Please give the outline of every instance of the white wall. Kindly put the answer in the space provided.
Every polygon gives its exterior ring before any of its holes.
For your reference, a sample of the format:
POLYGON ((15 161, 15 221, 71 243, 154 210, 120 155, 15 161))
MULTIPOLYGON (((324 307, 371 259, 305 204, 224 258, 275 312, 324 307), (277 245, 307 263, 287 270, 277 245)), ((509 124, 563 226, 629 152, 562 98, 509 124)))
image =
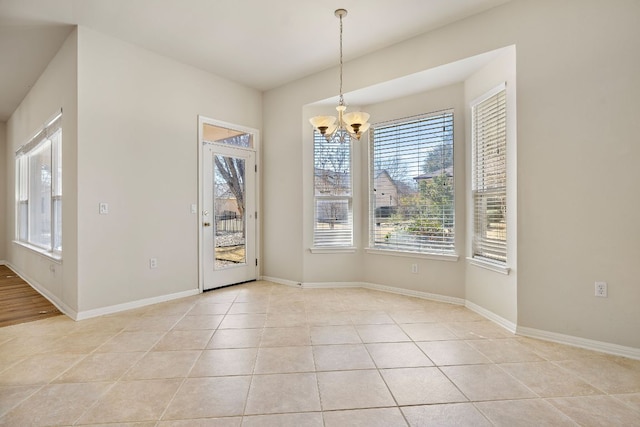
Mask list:
MULTIPOLYGON (((640 178, 640 168, 636 167, 640 146, 635 142, 640 131, 640 122, 635 117, 640 109, 640 84, 637 71, 640 67, 640 3, 634 0, 568 0, 561 3, 549 0, 515 0, 510 3, 344 64, 346 93, 509 45, 516 45, 517 103, 517 290, 506 281, 483 272, 470 272, 465 282, 465 295, 487 310, 523 327, 640 348, 639 282, 640 224, 636 219, 640 204, 636 188, 640 178), (609 281, 609 298, 599 300, 593 297, 595 280, 609 281)), ((335 95, 335 68, 267 92, 264 97, 265 124, 264 183, 266 196, 264 221, 266 253, 264 271, 268 275, 296 281, 314 281, 314 277, 306 277, 330 265, 323 258, 304 255, 303 217, 307 215, 301 186, 306 172, 300 167, 306 163, 302 146, 310 125, 300 116, 303 106, 335 95), (286 208, 286 220, 282 217, 280 208, 286 208), (291 124, 299 117, 300 128, 291 124)), ((360 261, 341 266, 347 278, 368 275, 360 261)), ((462 284, 440 290, 458 296, 462 284)), ((407 277, 399 276, 395 286, 403 286, 407 277)))
POLYGON ((519 185, 518 270, 518 321, 521 326, 640 348, 640 263, 640 233, 638 185, 640 181, 640 147, 638 143, 640 100, 640 1, 603 1, 542 2, 538 7, 528 3, 514 5, 523 18, 517 46, 518 100, 518 175, 519 185), (609 298, 594 298, 594 283, 597 279, 609 282, 609 298))
POLYGON ((79 141, 78 148, 79 310, 83 311, 198 289, 198 215, 190 213, 190 205, 198 201, 198 115, 253 128, 262 128, 261 93, 176 62, 86 28, 79 27, 79 141), (99 202, 109 203, 109 215, 98 215, 99 202), (149 269, 150 257, 158 258, 158 269, 149 269))
POLYGON ((266 277, 281 279, 299 283, 303 281, 303 256, 305 249, 303 235, 303 182, 305 178, 303 166, 304 160, 303 151, 308 150, 313 138, 302 112, 303 106, 308 103, 308 89, 302 80, 285 86, 280 89, 264 93, 263 97, 264 147, 263 153, 262 182, 263 205, 262 212, 262 231, 263 251, 262 274, 266 277))
MULTIPOLYGON (((9 230, 10 225, 7 221, 8 215, 7 209, 13 205, 7 202, 7 178, 6 173, 0 173, 0 211, 4 220, 0 222, 0 261, 5 261, 6 254, 7 236, 6 230, 9 230)), ((6 139, 6 122, 0 122, 0 165, 3 171, 7 171, 8 166, 7 162, 9 157, 8 147, 6 139)))
MULTIPOLYGON (((14 243, 7 242, 6 260, 19 273, 62 308, 72 314, 77 310, 77 235, 76 230, 77 194, 76 190, 77 100, 77 31, 73 31, 35 84, 7 122, 7 157, 5 174, 7 185, 7 194, 4 200, 11 201, 15 200, 15 167, 14 156, 17 149, 32 138, 54 114, 63 109, 62 127, 63 131, 62 155, 63 181, 63 222, 62 226, 63 258, 61 263, 14 243)), ((12 203, 6 211, 6 231, 8 240, 12 239, 15 221, 15 211, 12 203)))
MULTIPOLYGON (((371 115, 370 122, 375 123, 448 109, 453 109, 454 117, 454 171, 455 201, 455 247, 460 259, 452 261, 437 260, 400 256, 392 256, 370 253, 363 253, 363 267, 360 273, 360 280, 369 283, 398 287, 404 289, 464 299, 464 287, 465 201, 464 194, 465 172, 464 85, 459 83, 434 90, 373 105, 368 105, 363 109, 371 115), (411 273, 411 264, 418 264, 418 274, 411 273)), ((362 235, 359 247, 368 247, 368 229, 369 185, 367 165, 369 161, 368 142, 363 140, 361 156, 364 167, 360 174, 363 190, 360 203, 363 214, 359 223, 362 235)))
MULTIPOLYGON (((466 169, 470 171, 472 166, 471 115, 470 104, 502 83, 506 83, 507 111, 507 214, 507 259, 508 275, 467 263, 465 278, 465 294, 468 301, 487 310, 514 325, 517 324, 518 248, 517 229, 518 210, 517 173, 517 116, 516 47, 502 48, 502 54, 474 74, 465 81, 466 147, 466 169)), ((471 173, 469 172, 466 183, 466 197, 468 209, 466 215, 466 221, 469 232, 466 237, 465 257, 472 257, 473 218, 472 211, 471 173)))
MULTIPOLYGON (((526 328, 640 348, 640 316, 636 305, 640 298, 640 224, 637 220, 640 146, 636 143, 640 128, 640 84, 637 71, 640 67, 640 3, 635 0, 565 0, 515 0, 505 5, 344 64, 346 93, 506 46, 517 46, 517 288, 501 279, 465 268, 466 279, 454 265, 430 261, 423 266, 434 275, 418 279, 404 276, 407 262, 363 255, 364 235, 360 221, 360 252, 350 257, 318 256, 304 253, 308 234, 308 173, 310 130, 303 106, 336 95, 335 67, 263 94, 253 91, 84 28, 72 34, 7 124, 7 151, 9 158, 61 105, 64 110, 63 174, 64 178, 64 260, 62 266, 13 244, 8 244, 7 261, 73 310, 81 311, 194 289, 197 285, 197 223, 188 206, 197 199, 197 114, 258 129, 264 124, 263 181, 263 275, 299 282, 375 279, 389 284, 457 296, 461 295, 504 318, 526 328), (599 300, 593 296, 596 279, 609 282, 609 298, 599 300), (379 276, 368 270, 383 263, 400 272, 400 276, 379 276), (109 202, 111 213, 103 217, 97 214, 98 202, 109 202), (149 257, 158 257, 159 269, 148 270, 149 257), (452 281, 442 284, 437 277, 450 277, 452 281)), ((6 172, 8 200, 13 200, 13 162, 8 158, 6 172)), ((360 151, 360 208, 366 179, 360 151)), ((7 230, 12 230, 13 209, 7 209, 7 230)))

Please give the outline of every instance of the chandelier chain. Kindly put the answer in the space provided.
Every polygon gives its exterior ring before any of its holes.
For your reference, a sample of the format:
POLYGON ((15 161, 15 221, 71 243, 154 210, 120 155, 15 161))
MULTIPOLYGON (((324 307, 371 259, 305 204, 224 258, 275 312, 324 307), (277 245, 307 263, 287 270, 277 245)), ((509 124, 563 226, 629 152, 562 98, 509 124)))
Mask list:
POLYGON ((309 119, 314 128, 329 142, 334 142, 343 143, 348 141, 352 138, 359 140, 363 133, 367 131, 370 126, 368 122, 369 114, 362 112, 353 112, 345 113, 347 108, 344 101, 343 88, 343 69, 344 65, 343 54, 343 19, 347 14, 347 9, 336 9, 334 15, 340 19, 339 26, 339 86, 339 104, 336 108, 338 113, 337 118, 334 116, 316 116, 309 119))
POLYGON ((339 81, 340 85, 339 90, 340 97, 339 98, 339 105, 344 105, 343 90, 343 21, 342 23, 343 16, 341 15, 339 16, 340 24, 340 48, 339 52, 340 58, 339 56, 340 62, 340 77, 339 81))

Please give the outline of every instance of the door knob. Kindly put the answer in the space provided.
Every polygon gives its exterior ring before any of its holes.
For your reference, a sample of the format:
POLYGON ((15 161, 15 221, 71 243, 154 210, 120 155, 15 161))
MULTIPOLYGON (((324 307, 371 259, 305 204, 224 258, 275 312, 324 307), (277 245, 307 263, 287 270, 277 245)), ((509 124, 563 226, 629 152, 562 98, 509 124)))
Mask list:
POLYGON ((212 224, 208 222, 204 222, 203 226, 206 227, 208 227, 212 224))

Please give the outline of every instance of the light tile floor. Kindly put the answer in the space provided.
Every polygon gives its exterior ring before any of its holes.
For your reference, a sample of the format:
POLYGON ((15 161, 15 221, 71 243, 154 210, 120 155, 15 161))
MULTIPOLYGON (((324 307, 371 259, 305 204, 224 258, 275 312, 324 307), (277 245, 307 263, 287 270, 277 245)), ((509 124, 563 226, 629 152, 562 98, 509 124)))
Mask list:
POLYGON ((463 307, 364 289, 326 289, 304 290, 262 281, 208 292, 198 296, 78 322, 62 316, 0 329, 0 425, 19 426, 72 425, 165 426, 421 426, 426 425, 529 426, 640 426, 640 362, 513 335, 463 307))

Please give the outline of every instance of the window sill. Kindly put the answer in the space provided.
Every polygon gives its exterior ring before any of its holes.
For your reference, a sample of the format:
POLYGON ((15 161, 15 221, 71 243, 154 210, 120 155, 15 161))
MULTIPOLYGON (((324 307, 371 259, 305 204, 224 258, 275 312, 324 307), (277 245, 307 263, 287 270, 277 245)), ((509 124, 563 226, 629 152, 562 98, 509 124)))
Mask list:
POLYGON ((391 256, 415 258, 435 260, 454 262, 459 261, 459 256, 456 254, 446 254, 426 253, 403 251, 381 249, 371 248, 366 248, 365 251, 366 253, 391 256))
POLYGON ((62 264, 62 254, 54 253, 38 247, 34 245, 19 241, 13 240, 14 244, 21 246, 33 252, 50 260, 59 264, 62 264))
POLYGON ((474 258, 467 258, 467 261, 472 265, 492 271, 505 275, 509 275, 511 269, 505 265, 500 264, 496 263, 486 260, 474 258))
POLYGON ((353 253, 357 252, 357 247, 312 247, 309 249, 311 253, 318 254, 344 253, 353 253))

